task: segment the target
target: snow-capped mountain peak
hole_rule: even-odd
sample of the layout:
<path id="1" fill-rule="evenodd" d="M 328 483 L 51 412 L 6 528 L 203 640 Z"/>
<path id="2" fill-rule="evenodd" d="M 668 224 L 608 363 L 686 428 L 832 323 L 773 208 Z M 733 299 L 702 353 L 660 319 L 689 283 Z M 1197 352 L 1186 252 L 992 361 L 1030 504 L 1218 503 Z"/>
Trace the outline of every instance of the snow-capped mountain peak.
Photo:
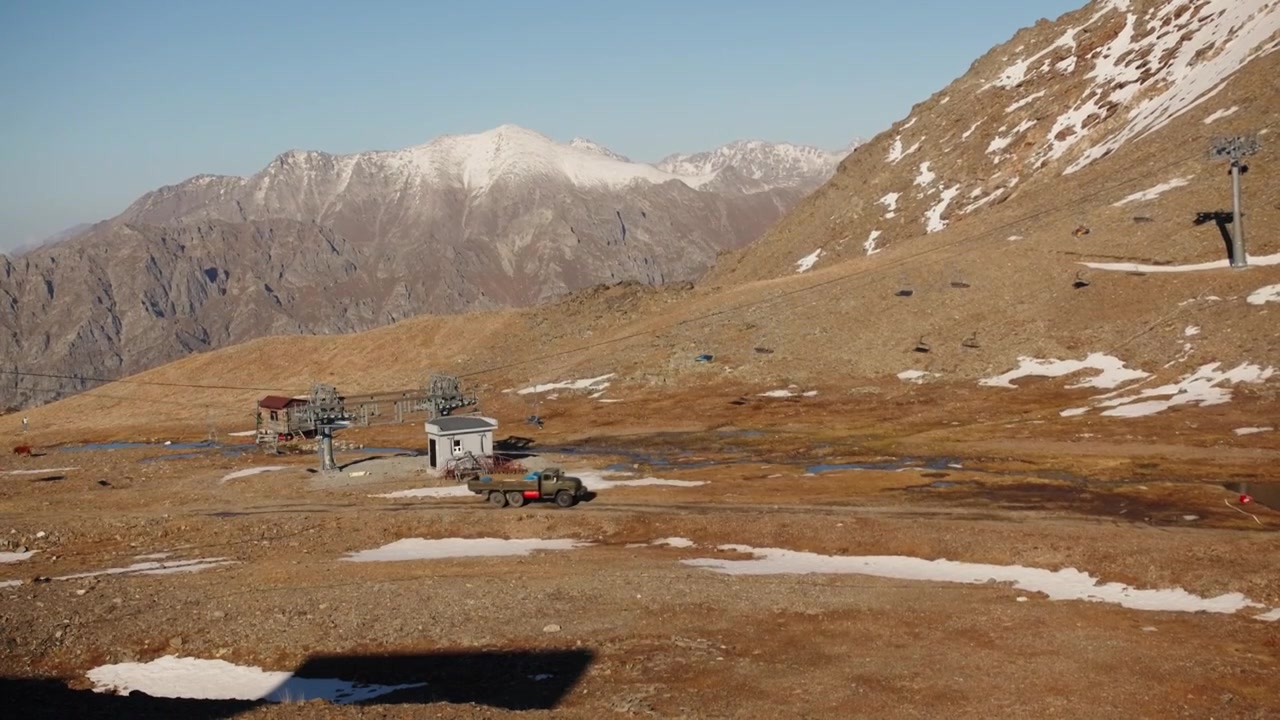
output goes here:
<path id="1" fill-rule="evenodd" d="M 588 151 L 607 157 L 624 162 L 634 162 L 629 158 L 617 153 L 606 147 L 592 140 L 586 138 L 578 137 L 571 140 L 569 146 Z"/>
<path id="2" fill-rule="evenodd" d="M 673 154 L 656 163 L 659 169 L 676 175 L 703 177 L 716 174 L 731 166 L 744 176 L 761 182 L 769 187 L 791 187 L 810 188 L 819 185 L 830 177 L 838 164 L 859 142 L 855 141 L 847 150 L 830 151 L 815 147 L 783 142 L 769 142 L 755 139 L 735 141 L 709 151 L 689 154 Z"/>

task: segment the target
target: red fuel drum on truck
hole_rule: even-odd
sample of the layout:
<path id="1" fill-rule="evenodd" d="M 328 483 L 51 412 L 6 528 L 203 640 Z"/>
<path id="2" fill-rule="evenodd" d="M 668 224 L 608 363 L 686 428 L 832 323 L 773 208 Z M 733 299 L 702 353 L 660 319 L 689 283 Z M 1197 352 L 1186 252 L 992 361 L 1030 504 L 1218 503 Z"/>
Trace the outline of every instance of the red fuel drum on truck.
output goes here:
<path id="1" fill-rule="evenodd" d="M 540 496 L 538 490 L 527 490 L 522 493 L 524 498 L 529 499 L 538 499 Z"/>

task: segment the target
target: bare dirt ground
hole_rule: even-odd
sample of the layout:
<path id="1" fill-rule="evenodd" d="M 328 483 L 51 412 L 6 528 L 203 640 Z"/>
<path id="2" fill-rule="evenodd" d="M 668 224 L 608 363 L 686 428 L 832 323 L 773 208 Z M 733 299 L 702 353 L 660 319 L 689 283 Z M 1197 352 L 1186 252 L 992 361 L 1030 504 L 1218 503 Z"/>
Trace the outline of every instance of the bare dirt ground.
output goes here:
<path id="1" fill-rule="evenodd" d="M 529 436 L 536 460 L 573 470 L 631 472 L 606 477 L 704 481 L 698 486 L 609 487 L 590 502 L 565 511 L 546 504 L 498 511 L 475 497 L 374 497 L 395 491 L 439 485 L 412 455 L 354 449 L 339 454 L 344 471 L 325 477 L 310 454 L 269 456 L 156 445 L 110 450 L 61 451 L 33 432 L 38 457 L 0 459 L 0 551 L 36 550 L 29 559 L 0 565 L 0 607 L 4 695 L 18 717 L 498 717 L 528 714 L 567 717 L 985 717 L 1280 718 L 1280 624 L 1256 616 L 1280 605 L 1279 513 L 1257 502 L 1243 507 L 1223 483 L 1244 482 L 1263 499 L 1280 464 L 1277 432 L 1238 437 L 1230 431 L 1279 414 L 1267 402 L 1238 403 L 1129 420 L 1042 421 L 1070 403 L 1059 391 L 950 391 L 944 405 L 928 389 L 885 388 L 864 404 L 828 396 L 775 400 L 710 389 L 696 398 L 634 395 L 609 406 L 578 397 L 541 405 L 545 429 L 522 425 L 524 401 L 501 397 L 485 408 L 504 422 L 500 435 Z M 1179 587 L 1203 597 L 1240 592 L 1263 606 L 1230 614 L 1153 611 L 1048 596 L 997 583 L 979 585 L 834 574 L 724 575 L 681 560 L 749 558 L 724 543 L 834 555 L 901 556 L 1087 572 L 1099 580 L 1148 589 Z M 93 692 L 85 672 L 106 663 L 150 661 L 168 654 L 382 684 L 428 682 L 353 705 L 127 697 Z M 354 563 L 342 558 L 407 538 L 571 538 L 591 545 L 519 556 Z M 343 442 L 390 449 L 422 446 L 420 424 L 350 430 Z M 204 559 L 221 563 L 196 572 L 58 577 L 131 566 L 159 552 L 163 562 Z M 234 471 L 263 466 L 283 469 L 223 480 Z M 687 548 L 653 543 L 672 537 L 689 539 Z"/>

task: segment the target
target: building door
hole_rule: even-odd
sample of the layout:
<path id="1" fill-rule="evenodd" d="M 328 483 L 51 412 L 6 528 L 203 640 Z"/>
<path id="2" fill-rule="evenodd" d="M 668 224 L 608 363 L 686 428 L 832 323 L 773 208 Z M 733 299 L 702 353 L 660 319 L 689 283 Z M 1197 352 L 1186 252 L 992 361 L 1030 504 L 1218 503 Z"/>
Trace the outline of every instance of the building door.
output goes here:
<path id="1" fill-rule="evenodd" d="M 428 453 L 429 457 L 429 467 L 434 469 L 437 468 L 437 444 L 435 438 L 430 438 L 429 441 Z"/>

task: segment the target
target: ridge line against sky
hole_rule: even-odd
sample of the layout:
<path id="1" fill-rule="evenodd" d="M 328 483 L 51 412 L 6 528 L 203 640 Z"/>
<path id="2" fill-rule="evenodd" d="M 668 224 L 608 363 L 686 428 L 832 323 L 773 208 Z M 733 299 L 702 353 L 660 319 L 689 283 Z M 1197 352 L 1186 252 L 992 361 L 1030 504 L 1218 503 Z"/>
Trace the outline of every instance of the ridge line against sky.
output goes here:
<path id="1" fill-rule="evenodd" d="M 422 144 L 439 135 L 477 133 L 511 122 L 564 142 L 582 136 L 638 161 L 655 162 L 668 154 L 703 151 L 738 139 L 764 139 L 840 149 L 856 137 L 870 138 L 967 70 L 972 61 L 1041 17 L 1052 19 L 1083 4 L 1083 0 L 904 0 L 894 3 L 812 0 L 783 4 L 762 0 L 653 0 L 625 5 L 581 0 L 432 2 L 296 0 L 178 3 L 147 0 L 90 3 L 73 0 L 43 0 L 0 4 L 0 253 L 39 241 L 71 226 L 112 217 L 143 193 L 202 173 L 250 175 L 286 149 L 307 149 L 338 153 L 395 149 Z"/>

